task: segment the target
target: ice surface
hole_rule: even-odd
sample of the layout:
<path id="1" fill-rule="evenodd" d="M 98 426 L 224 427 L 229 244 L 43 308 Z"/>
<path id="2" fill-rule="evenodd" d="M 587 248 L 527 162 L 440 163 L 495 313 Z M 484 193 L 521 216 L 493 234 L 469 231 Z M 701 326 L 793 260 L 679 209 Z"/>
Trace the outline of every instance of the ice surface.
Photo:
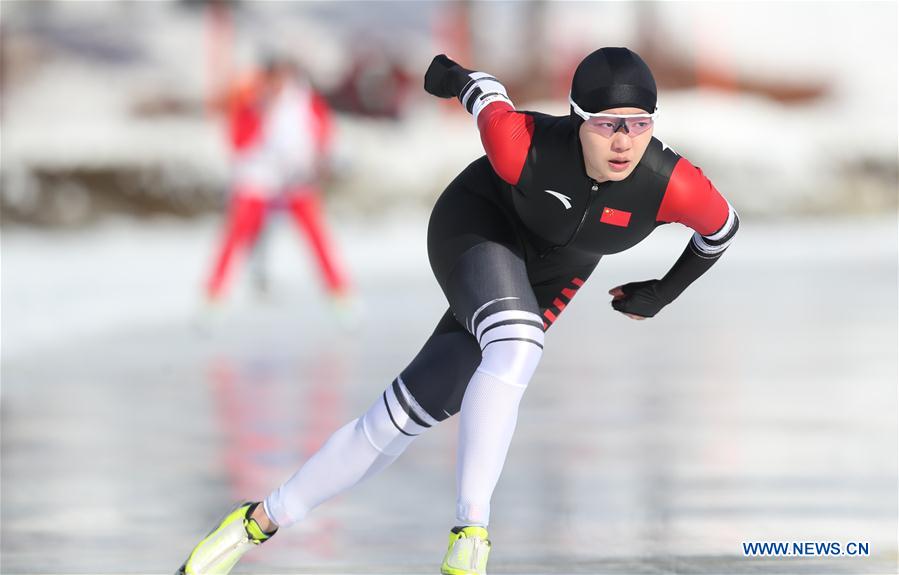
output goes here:
<path id="1" fill-rule="evenodd" d="M 667 225 L 633 251 L 607 258 L 547 336 L 547 351 L 522 405 L 518 429 L 494 502 L 492 573 L 896 573 L 897 471 L 897 326 L 896 221 L 890 218 L 847 221 L 787 221 L 760 225 L 749 219 L 723 260 L 658 318 L 636 323 L 610 311 L 606 290 L 619 283 L 659 276 L 678 255 L 690 232 Z M 2 552 L 4 573 L 169 573 L 234 499 L 264 496 L 336 428 L 366 407 L 416 352 L 443 310 L 442 295 L 429 273 L 424 248 L 424 214 L 411 212 L 380 222 L 337 219 L 336 230 L 366 310 L 366 321 L 356 333 L 343 332 L 321 294 L 305 249 L 287 225 L 274 231 L 271 256 L 274 289 L 269 300 L 257 302 L 242 276 L 224 309 L 210 317 L 198 313 L 199 287 L 217 230 L 212 219 L 196 226 L 171 220 L 139 225 L 120 220 L 86 232 L 44 234 L 7 228 L 2 235 Z M 325 506 L 248 557 L 239 573 L 433 573 L 453 520 L 455 423 L 451 420 L 422 438 L 390 470 Z M 742 556 L 743 541 L 869 541 L 869 558 L 751 559 Z"/>

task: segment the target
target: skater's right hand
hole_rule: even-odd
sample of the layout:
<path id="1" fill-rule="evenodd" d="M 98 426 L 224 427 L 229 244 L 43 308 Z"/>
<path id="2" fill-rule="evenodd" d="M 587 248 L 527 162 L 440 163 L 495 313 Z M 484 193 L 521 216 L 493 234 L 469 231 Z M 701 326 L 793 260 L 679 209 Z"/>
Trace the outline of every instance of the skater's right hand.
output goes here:
<path id="1" fill-rule="evenodd" d="M 458 97 L 464 87 L 470 80 L 469 75 L 473 71 L 463 68 L 444 54 L 440 54 L 433 59 L 425 74 L 424 81 L 424 88 L 428 93 L 441 98 L 447 98 Z"/>
<path id="2" fill-rule="evenodd" d="M 613 296 L 611 306 L 631 319 L 642 320 L 653 317 L 669 302 L 662 297 L 659 288 L 659 280 L 648 280 L 639 282 L 634 282 L 614 287 L 608 293 Z"/>

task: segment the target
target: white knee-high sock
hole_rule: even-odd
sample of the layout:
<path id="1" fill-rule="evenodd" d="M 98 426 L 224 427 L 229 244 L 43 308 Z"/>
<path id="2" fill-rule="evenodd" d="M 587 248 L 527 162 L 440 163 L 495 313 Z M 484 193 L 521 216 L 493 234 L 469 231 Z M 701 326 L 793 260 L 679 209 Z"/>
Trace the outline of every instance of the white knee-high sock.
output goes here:
<path id="1" fill-rule="evenodd" d="M 264 500 L 264 508 L 269 517 L 280 527 L 285 527 L 301 520 L 316 506 L 384 469 L 398 457 L 417 436 L 438 422 L 426 413 L 414 400 L 398 377 L 361 418 L 355 419 L 336 431 L 316 453 L 291 477 Z"/>
<path id="2" fill-rule="evenodd" d="M 482 361 L 469 383 L 462 402 L 460 417 L 457 469 L 457 520 L 460 525 L 489 525 L 490 499 L 500 476 L 517 422 L 518 406 L 528 383 L 542 355 L 544 336 L 541 319 L 533 313 L 518 311 L 505 311 L 496 313 L 484 319 L 474 332 L 482 347 Z"/>

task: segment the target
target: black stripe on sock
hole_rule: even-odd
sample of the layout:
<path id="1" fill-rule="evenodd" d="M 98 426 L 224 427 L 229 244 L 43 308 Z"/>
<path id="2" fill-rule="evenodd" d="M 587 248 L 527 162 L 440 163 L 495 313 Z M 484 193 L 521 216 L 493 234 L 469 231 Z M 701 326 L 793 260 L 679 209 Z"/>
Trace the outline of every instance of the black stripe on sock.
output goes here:
<path id="1" fill-rule="evenodd" d="M 414 411 L 408 403 L 405 398 L 400 387 L 397 379 L 395 379 L 392 385 L 393 391 L 400 405 L 407 415 L 417 424 L 422 427 L 428 428 L 432 426 L 421 419 Z"/>
<path id="2" fill-rule="evenodd" d="M 384 402 L 386 408 L 391 421 L 400 432 L 407 436 L 413 437 L 418 434 L 411 434 L 402 429 L 397 423 L 394 418 L 390 409 L 389 404 L 386 397 L 386 390 L 382 395 Z"/>
<path id="3" fill-rule="evenodd" d="M 520 297 L 515 296 L 500 298 L 500 301 L 495 301 L 480 311 L 477 317 L 477 324 L 473 324 L 474 316 L 465 323 L 471 323 L 471 334 L 476 334 L 479 328 L 488 318 L 497 313 L 505 311 L 518 311 L 526 313 L 534 313 L 521 309 Z M 529 321 L 523 319 L 519 321 Z"/>
<path id="4" fill-rule="evenodd" d="M 532 343 L 537 346 L 541 349 L 543 349 L 543 345 L 540 343 L 534 340 L 526 338 L 503 338 L 501 339 L 497 339 L 492 341 L 488 343 L 482 347 L 482 351 L 491 344 L 493 343 L 505 341 L 523 341 L 527 342 Z"/>
<path id="5" fill-rule="evenodd" d="M 479 344 L 487 332 L 495 328 L 507 325 L 516 324 L 532 326 L 542 331 L 543 331 L 543 324 L 536 321 L 516 319 L 509 319 L 511 320 L 506 320 L 495 323 L 485 329 L 482 333 L 479 339 Z"/>

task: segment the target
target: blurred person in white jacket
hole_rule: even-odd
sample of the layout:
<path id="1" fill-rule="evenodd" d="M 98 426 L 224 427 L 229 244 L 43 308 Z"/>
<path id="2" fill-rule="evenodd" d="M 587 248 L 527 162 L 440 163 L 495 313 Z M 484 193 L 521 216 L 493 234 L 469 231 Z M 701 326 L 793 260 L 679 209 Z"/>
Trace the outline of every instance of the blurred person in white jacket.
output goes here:
<path id="1" fill-rule="evenodd" d="M 323 97 L 314 90 L 305 76 L 292 61 L 278 57 L 267 60 L 261 71 L 246 81 L 239 82 L 226 101 L 229 141 L 233 156 L 233 179 L 224 233 L 206 284 L 206 298 L 213 303 L 223 298 L 228 277 L 236 255 L 257 245 L 273 211 L 286 210 L 307 235 L 328 292 L 337 306 L 343 306 L 349 297 L 349 284 L 322 214 L 320 182 L 327 166 L 332 136 L 331 112 Z"/>

